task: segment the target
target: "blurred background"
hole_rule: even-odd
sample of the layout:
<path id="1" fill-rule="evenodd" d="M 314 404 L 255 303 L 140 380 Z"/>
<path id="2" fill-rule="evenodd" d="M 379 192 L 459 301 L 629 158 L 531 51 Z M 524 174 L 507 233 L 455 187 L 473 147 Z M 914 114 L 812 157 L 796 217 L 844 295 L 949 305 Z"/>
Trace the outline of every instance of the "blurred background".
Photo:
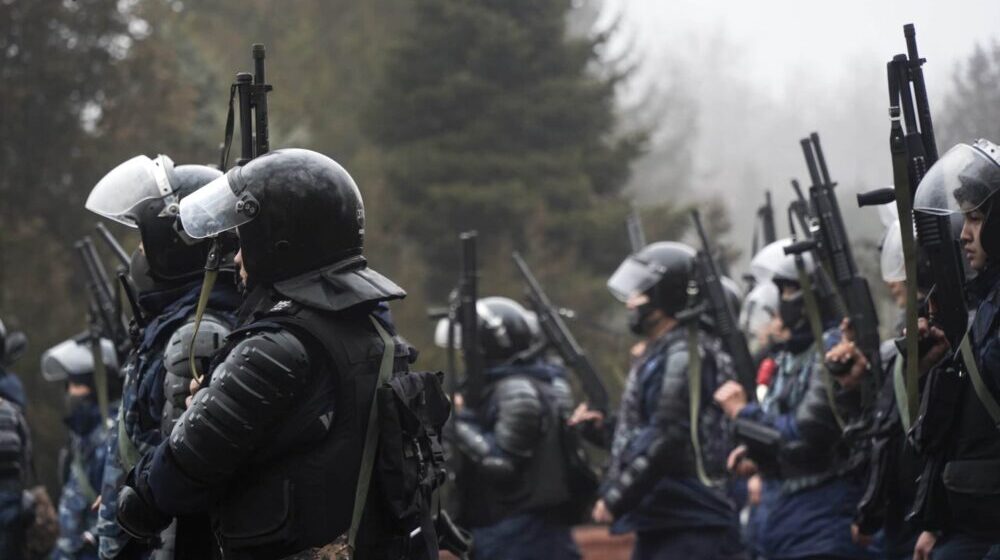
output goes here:
<path id="1" fill-rule="evenodd" d="M 217 0 L 199 3 L 161 0 L 0 0 L 0 315 L 11 329 L 27 332 L 31 350 L 15 367 L 27 387 L 39 476 L 54 485 L 56 450 L 64 443 L 62 387 L 43 382 L 37 370 L 41 351 L 84 328 L 86 300 L 73 242 L 91 232 L 97 217 L 82 209 L 89 190 L 112 166 L 135 155 L 164 153 L 180 163 L 218 163 L 231 82 L 237 71 L 251 71 L 250 44 L 260 42 L 267 46 L 272 148 L 302 146 L 328 154 L 351 170 L 366 200 L 369 263 L 407 288 L 410 297 L 392 307 L 402 331 L 422 352 L 419 368 L 444 368 L 444 354 L 432 346 L 427 307 L 444 304 L 457 279 L 462 229 L 480 230 L 481 293 L 520 297 L 522 287 L 508 255 L 521 250 L 556 304 L 574 309 L 579 318 L 570 324 L 617 394 L 627 367 L 624 315 L 603 285 L 629 248 L 624 219 L 632 206 L 640 208 L 648 240 L 690 239 L 688 209 L 698 207 L 737 279 L 750 255 L 753 215 L 768 189 L 774 196 L 779 236 L 788 234 L 784 216 L 793 176 L 807 183 L 798 139 L 819 130 L 860 262 L 878 287 L 877 245 L 882 229 L 874 210 L 855 211 L 853 193 L 890 184 L 885 62 L 905 48 L 901 26 L 915 22 L 942 154 L 953 143 L 982 136 L 1000 141 L 1000 43 L 994 35 L 1000 3 L 986 0 L 811 3 L 789 0 L 747 3 L 645 0 Z M 130 251 L 138 239 L 118 228 Z"/>

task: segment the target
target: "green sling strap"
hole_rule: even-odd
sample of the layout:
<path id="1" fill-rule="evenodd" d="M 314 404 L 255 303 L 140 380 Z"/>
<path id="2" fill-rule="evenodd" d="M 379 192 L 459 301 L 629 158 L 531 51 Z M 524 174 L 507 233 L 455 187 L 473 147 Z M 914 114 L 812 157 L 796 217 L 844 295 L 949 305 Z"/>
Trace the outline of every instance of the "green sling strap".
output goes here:
<path id="1" fill-rule="evenodd" d="M 994 422 L 995 426 L 1000 430 L 1000 405 L 985 385 L 973 352 L 969 338 L 970 335 L 968 331 L 960 344 L 959 349 L 967 370 L 970 376 L 974 390 L 978 398 Z"/>
<path id="2" fill-rule="evenodd" d="M 98 405 L 102 422 L 107 422 L 109 410 L 108 377 L 107 370 L 103 357 L 103 349 L 101 339 L 93 333 L 97 331 L 92 331 L 90 335 L 91 339 L 91 352 L 94 362 L 93 366 L 94 380 Z"/>
<path id="3" fill-rule="evenodd" d="M 117 423 L 117 442 L 120 461 L 126 472 L 131 470 L 138 462 L 141 457 L 137 448 L 130 438 L 125 429 L 124 422 L 125 409 L 120 409 L 118 414 Z"/>
<path id="4" fill-rule="evenodd" d="M 76 453 L 70 466 L 72 475 L 77 479 L 80 490 L 87 504 L 90 504 L 97 500 L 98 495 L 90 481 L 81 459 Z"/>
<path id="5" fill-rule="evenodd" d="M 702 361 L 699 349 L 699 341 L 697 325 L 693 324 L 688 327 L 688 352 L 689 360 L 688 367 L 689 411 L 690 436 L 694 454 L 697 475 L 701 483 L 708 487 L 718 485 L 708 477 L 704 467 L 700 444 L 699 429 L 700 410 L 702 386 Z"/>
<path id="6" fill-rule="evenodd" d="M 379 436 L 378 423 L 378 388 L 388 381 L 393 371 L 395 351 L 395 343 L 393 339 L 375 318 L 371 316 L 371 320 L 384 344 L 384 350 L 370 408 L 359 476 L 355 495 L 353 512 L 348 537 L 348 549 L 353 554 L 357 537 L 369 490 Z"/>
<path id="7" fill-rule="evenodd" d="M 823 331 L 819 308 L 809 276 L 801 266 L 799 272 L 800 287 L 803 295 L 807 316 L 814 338 L 815 348 L 819 358 L 822 378 L 829 406 L 836 422 L 840 429 L 844 430 L 845 424 L 839 412 L 834 395 L 835 390 L 833 377 L 826 367 L 825 362 L 825 350 L 823 340 Z"/>
<path id="8" fill-rule="evenodd" d="M 198 332 L 213 288 L 218 275 L 218 268 L 213 269 L 207 268 L 205 272 L 203 282 L 199 296 L 196 309 L 194 326 L 188 358 L 190 370 L 192 374 L 192 378 L 200 384 L 202 383 L 203 375 L 197 371 L 195 356 L 195 349 Z"/>
<path id="9" fill-rule="evenodd" d="M 910 386 L 908 380 L 904 378 L 903 356 L 899 354 L 894 361 L 892 374 L 893 386 L 897 409 L 904 429 L 904 433 L 908 433 L 913 421 L 912 410 L 908 394 L 908 390 Z"/>

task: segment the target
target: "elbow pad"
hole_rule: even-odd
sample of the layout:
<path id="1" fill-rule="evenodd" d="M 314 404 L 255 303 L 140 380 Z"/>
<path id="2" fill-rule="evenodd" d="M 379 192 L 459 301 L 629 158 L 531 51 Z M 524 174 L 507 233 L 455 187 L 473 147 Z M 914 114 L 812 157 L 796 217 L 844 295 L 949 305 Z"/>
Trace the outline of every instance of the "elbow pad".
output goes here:
<path id="1" fill-rule="evenodd" d="M 485 437 L 474 424 L 463 420 L 456 420 L 454 426 L 454 433 L 456 445 L 462 453 L 477 465 L 488 477 L 498 480 L 504 480 L 509 478 L 514 474 L 515 470 L 513 462 L 501 453 L 493 453 L 490 444 Z"/>
<path id="2" fill-rule="evenodd" d="M 498 412 L 494 430 L 497 446 L 504 451 L 516 457 L 526 458 L 531 456 L 542 435 L 543 406 L 537 389 L 530 380 L 522 377 L 510 377 L 500 381 L 497 385 L 495 393 L 495 400 Z"/>
<path id="3" fill-rule="evenodd" d="M 161 430 L 163 434 L 169 434 L 173 426 L 185 408 L 185 401 L 190 392 L 190 383 L 192 379 L 190 364 L 190 357 L 193 351 L 196 366 L 201 374 L 207 373 L 211 359 L 223 344 L 230 331 L 229 327 L 211 315 L 205 315 L 195 336 L 195 323 L 193 319 L 178 328 L 170 338 L 165 348 L 163 361 L 166 371 L 164 382 L 164 392 L 165 402 L 161 419 Z"/>
<path id="4" fill-rule="evenodd" d="M 256 443 L 279 420 L 309 376 L 310 366 L 306 347 L 288 331 L 258 332 L 238 343 L 214 372 L 210 386 L 197 393 L 190 408 L 181 416 L 170 437 L 170 448 L 179 467 L 190 477 L 206 484 L 227 477 L 254 448 Z"/>

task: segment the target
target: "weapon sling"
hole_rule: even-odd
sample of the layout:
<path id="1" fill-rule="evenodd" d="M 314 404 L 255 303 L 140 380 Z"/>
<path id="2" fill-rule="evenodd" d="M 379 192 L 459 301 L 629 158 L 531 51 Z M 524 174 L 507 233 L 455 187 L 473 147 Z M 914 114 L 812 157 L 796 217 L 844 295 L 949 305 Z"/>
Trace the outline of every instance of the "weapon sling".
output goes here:
<path id="1" fill-rule="evenodd" d="M 834 394 L 834 379 L 825 364 L 825 352 L 823 340 L 823 331 L 820 313 L 810 279 L 804 269 L 800 267 L 799 272 L 800 285 L 804 300 L 807 315 L 814 338 L 814 342 L 819 361 L 820 372 L 831 411 L 840 429 L 844 430 L 845 424 L 838 410 Z"/>
<path id="2" fill-rule="evenodd" d="M 972 382 L 975 393 L 998 429 L 1000 429 L 1000 405 L 986 386 L 983 379 L 974 355 L 970 341 L 970 332 L 967 332 L 959 347 L 960 352 Z"/>
<path id="3" fill-rule="evenodd" d="M 694 455 L 697 475 L 701 483 L 709 487 L 718 486 L 717 482 L 713 481 L 708 477 L 704 467 L 699 434 L 700 407 L 702 395 L 702 360 L 699 347 L 699 337 L 696 322 L 693 322 L 688 328 L 688 352 L 689 360 L 688 367 L 689 411 L 690 436 Z"/>
<path id="4" fill-rule="evenodd" d="M 355 497 L 352 517 L 347 544 L 349 553 L 353 553 L 369 490 L 375 459 L 375 454 L 379 436 L 378 423 L 378 388 L 389 380 L 394 366 L 395 342 L 375 318 L 371 316 L 371 320 L 384 344 L 384 350 L 370 408 L 362 457 Z"/>

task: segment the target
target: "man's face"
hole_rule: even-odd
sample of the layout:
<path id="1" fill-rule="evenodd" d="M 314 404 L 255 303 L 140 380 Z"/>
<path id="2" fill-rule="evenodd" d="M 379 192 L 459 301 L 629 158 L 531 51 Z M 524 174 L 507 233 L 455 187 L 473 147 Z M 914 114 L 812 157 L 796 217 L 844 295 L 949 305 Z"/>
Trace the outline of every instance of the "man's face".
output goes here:
<path id="1" fill-rule="evenodd" d="M 92 392 L 91 388 L 87 385 L 78 383 L 70 382 L 68 384 L 67 391 L 70 396 L 77 397 L 84 397 L 89 396 Z"/>
<path id="2" fill-rule="evenodd" d="M 961 233 L 961 240 L 966 258 L 973 270 L 980 271 L 985 267 L 987 258 L 985 251 L 983 250 L 980 237 L 985 216 L 981 210 L 976 209 L 965 213 L 963 227 Z"/>

